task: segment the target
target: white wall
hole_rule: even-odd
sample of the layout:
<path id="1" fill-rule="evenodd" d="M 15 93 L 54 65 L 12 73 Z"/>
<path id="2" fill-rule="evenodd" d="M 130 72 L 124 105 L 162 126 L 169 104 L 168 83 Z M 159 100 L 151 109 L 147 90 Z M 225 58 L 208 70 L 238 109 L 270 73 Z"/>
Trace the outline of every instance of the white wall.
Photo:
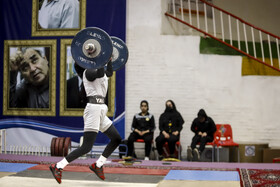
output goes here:
<path id="1" fill-rule="evenodd" d="M 278 116 L 280 112 L 279 86 L 280 78 L 267 76 L 241 76 L 241 57 L 235 56 L 204 55 L 199 53 L 199 46 L 200 38 L 196 36 L 161 35 L 161 0 L 127 0 L 127 43 L 130 53 L 129 60 L 126 66 L 126 138 L 129 136 L 132 119 L 134 114 L 140 111 L 139 106 L 141 100 L 148 99 L 150 106 L 150 112 L 155 116 L 157 128 L 155 136 L 158 136 L 158 121 L 160 114 L 165 110 L 165 101 L 169 99 L 173 100 L 185 121 L 181 137 L 181 142 L 183 145 L 183 154 L 186 154 L 186 147 L 190 144 L 193 134 L 190 130 L 190 126 L 192 121 L 196 116 L 199 109 L 204 108 L 209 116 L 213 118 L 216 123 L 230 123 L 233 129 L 234 139 L 238 142 L 248 141 L 253 142 L 267 142 L 271 146 L 277 146 L 280 141 L 280 132 Z"/>
<path id="2" fill-rule="evenodd" d="M 279 13 L 280 1 L 278 0 L 213 0 L 213 4 L 235 15 L 259 28 L 264 29 L 269 32 L 278 36 L 280 36 L 280 28 L 279 21 L 280 11 Z"/>

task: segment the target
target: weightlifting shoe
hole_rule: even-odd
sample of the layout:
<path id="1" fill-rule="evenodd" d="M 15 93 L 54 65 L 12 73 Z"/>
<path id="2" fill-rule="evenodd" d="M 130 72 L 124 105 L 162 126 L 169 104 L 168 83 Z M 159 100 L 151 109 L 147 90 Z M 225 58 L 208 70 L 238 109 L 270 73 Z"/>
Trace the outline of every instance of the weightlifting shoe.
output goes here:
<path id="1" fill-rule="evenodd" d="M 89 167 L 100 179 L 105 180 L 105 178 L 103 170 L 103 166 L 100 168 L 96 166 L 96 163 L 92 163 L 94 164 L 90 165 L 90 167 Z"/>
<path id="2" fill-rule="evenodd" d="M 187 153 L 187 159 L 188 161 L 192 161 L 193 160 L 193 156 L 192 149 L 189 147 L 188 146 Z"/>
<path id="3" fill-rule="evenodd" d="M 61 181 L 62 175 L 62 169 L 57 168 L 56 165 L 57 164 L 53 164 L 49 166 L 50 171 L 52 172 L 53 176 L 59 184 L 63 181 Z"/>

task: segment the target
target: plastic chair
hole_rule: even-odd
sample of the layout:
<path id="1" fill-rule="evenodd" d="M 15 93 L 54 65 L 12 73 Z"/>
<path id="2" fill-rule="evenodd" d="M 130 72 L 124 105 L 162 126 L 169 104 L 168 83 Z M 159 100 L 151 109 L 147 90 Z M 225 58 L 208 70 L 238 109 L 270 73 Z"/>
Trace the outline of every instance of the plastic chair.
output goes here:
<path id="1" fill-rule="evenodd" d="M 182 149 L 181 146 L 180 141 L 177 141 L 175 145 L 175 151 L 174 153 L 176 157 L 180 160 L 181 160 L 181 153 Z M 168 145 L 168 142 L 164 142 L 166 143 L 163 145 L 163 152 L 165 156 L 165 157 L 169 157 L 171 155 L 169 155 L 170 153 Z"/>
<path id="2" fill-rule="evenodd" d="M 239 147 L 239 144 L 233 141 L 233 136 L 232 129 L 230 124 L 217 124 L 216 126 L 217 130 L 214 135 L 214 143 L 217 148 L 217 160 L 219 163 L 219 147 Z M 239 148 L 238 150 L 238 163 L 239 161 Z"/>

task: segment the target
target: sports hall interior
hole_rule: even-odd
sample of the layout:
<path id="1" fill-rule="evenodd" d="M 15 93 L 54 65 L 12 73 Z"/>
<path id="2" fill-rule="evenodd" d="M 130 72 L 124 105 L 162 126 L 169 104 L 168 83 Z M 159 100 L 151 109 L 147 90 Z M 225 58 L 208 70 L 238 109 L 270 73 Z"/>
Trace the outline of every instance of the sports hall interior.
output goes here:
<path id="1" fill-rule="evenodd" d="M 159 134 L 158 124 L 160 115 L 165 111 L 165 102 L 170 99 L 174 101 L 185 122 L 180 136 L 179 160 L 171 160 L 159 161 L 157 153 L 154 147 L 149 161 L 143 161 L 143 143 L 136 143 L 135 147 L 139 156 L 136 163 L 126 163 L 121 160 L 117 149 L 105 167 L 105 174 L 108 180 L 101 181 L 90 173 L 87 165 L 95 160 L 104 146 L 94 146 L 91 155 L 85 156 L 70 164 L 65 170 L 65 182 L 59 185 L 55 181 L 48 170 L 48 164 L 58 161 L 63 157 L 46 154 L 28 155 L 12 154 L 11 147 L 20 142 L 25 146 L 24 137 L 17 136 L 26 130 L 32 138 L 45 142 L 44 146 L 48 146 L 55 136 L 34 130 L 21 128 L 5 130 L 6 154 L 1 144 L 0 162 L 0 186 L 77 186 L 147 186 L 211 186 L 280 186 L 280 130 L 279 125 L 280 101 L 278 84 L 280 72 L 280 58 L 279 53 L 280 27 L 278 23 L 280 2 L 276 0 L 230 0 L 226 1 L 222 0 L 126 0 L 126 15 L 125 42 L 129 50 L 129 57 L 125 66 L 124 93 L 124 139 L 127 139 L 131 131 L 131 125 L 134 115 L 140 111 L 139 105 L 142 100 L 147 100 L 149 104 L 149 112 L 154 115 L 156 126 L 154 134 L 154 140 Z M 222 125 L 229 124 L 232 130 L 232 140 L 239 146 L 225 146 L 221 144 L 214 149 L 212 145 L 207 145 L 200 162 L 187 162 L 187 148 L 190 144 L 194 134 L 190 129 L 193 120 L 201 107 L 218 124 Z M 263 46 L 267 46 L 264 56 L 261 48 L 260 35 L 262 35 Z M 72 142 L 73 147 L 79 146 L 79 142 Z M 4 134 L 1 134 L 1 143 L 3 143 Z M 195 8 L 198 1 L 199 11 Z M 109 3 L 116 0 L 105 0 Z M 191 12 L 188 3 L 192 4 Z M 215 24 L 212 17 L 216 17 Z M 239 27 L 238 33 L 235 25 Z M 222 19 L 219 14 L 224 14 Z M 207 3 L 214 5 L 210 7 Z"/>

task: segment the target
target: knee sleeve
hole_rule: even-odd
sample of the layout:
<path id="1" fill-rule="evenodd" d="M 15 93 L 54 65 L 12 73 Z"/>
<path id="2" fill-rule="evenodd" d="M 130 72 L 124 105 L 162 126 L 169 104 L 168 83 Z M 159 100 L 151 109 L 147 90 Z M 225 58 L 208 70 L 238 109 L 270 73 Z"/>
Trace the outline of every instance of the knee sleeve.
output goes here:
<path id="1" fill-rule="evenodd" d="M 114 126 L 112 124 L 110 128 L 103 133 L 105 134 L 110 138 L 110 142 L 109 143 L 106 147 L 102 155 L 107 158 L 111 155 L 111 154 L 118 146 L 121 142 L 122 139 L 121 138 L 118 132 Z"/>
<path id="2" fill-rule="evenodd" d="M 104 133 L 110 140 L 115 142 L 119 144 L 121 141 L 122 140 L 120 135 L 119 134 L 119 133 L 115 127 L 114 125 L 111 125 Z"/>
<path id="3" fill-rule="evenodd" d="M 69 163 L 81 156 L 89 152 L 89 150 L 90 152 L 95 141 L 97 134 L 96 132 L 85 132 L 84 134 L 84 138 L 82 146 L 78 148 L 72 152 L 70 154 L 66 156 L 66 159 Z"/>

